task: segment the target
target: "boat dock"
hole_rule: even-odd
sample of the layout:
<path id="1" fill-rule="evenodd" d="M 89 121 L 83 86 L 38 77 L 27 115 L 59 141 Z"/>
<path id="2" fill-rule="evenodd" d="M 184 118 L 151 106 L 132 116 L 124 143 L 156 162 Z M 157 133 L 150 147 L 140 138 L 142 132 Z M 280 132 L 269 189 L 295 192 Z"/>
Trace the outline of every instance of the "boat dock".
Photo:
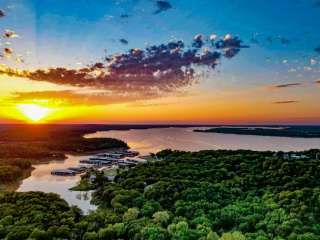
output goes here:
<path id="1" fill-rule="evenodd" d="M 64 176 L 75 176 L 76 174 L 76 172 L 68 169 L 59 169 L 51 171 L 52 176 L 53 175 Z"/>
<path id="2" fill-rule="evenodd" d="M 145 161 L 141 159 L 136 159 L 132 158 L 135 157 L 139 155 L 139 153 L 135 151 L 127 151 L 129 150 L 124 151 L 110 152 L 96 154 L 88 159 L 78 161 L 82 164 L 90 165 L 88 166 L 87 166 L 70 167 L 66 169 L 62 169 L 52 170 L 51 173 L 52 175 L 65 176 L 74 176 L 85 172 L 89 169 L 93 167 L 98 168 L 106 166 L 117 166 L 121 168 L 131 167 L 136 165 L 140 163 L 144 163 Z"/>

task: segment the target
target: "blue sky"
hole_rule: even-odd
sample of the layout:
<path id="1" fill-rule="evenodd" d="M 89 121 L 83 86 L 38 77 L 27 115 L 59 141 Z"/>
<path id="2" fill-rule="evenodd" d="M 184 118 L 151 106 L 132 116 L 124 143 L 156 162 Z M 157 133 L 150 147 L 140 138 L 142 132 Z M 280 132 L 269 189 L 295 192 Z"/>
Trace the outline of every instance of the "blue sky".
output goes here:
<path id="1" fill-rule="evenodd" d="M 251 49 L 244 53 L 237 59 L 232 60 L 231 67 L 234 72 L 242 72 L 242 62 L 246 67 L 251 66 L 253 71 L 270 70 L 278 71 L 287 70 L 283 65 L 279 70 L 278 62 L 285 59 L 296 60 L 307 63 L 311 57 L 318 57 L 314 49 L 320 42 L 320 34 L 318 28 L 320 8 L 315 6 L 316 0 L 297 0 L 265 1 L 235 0 L 225 1 L 207 0 L 193 1 L 171 0 L 172 9 L 153 16 L 156 6 L 154 0 L 123 0 L 118 1 L 106 0 L 88 1 L 84 0 L 74 1 L 50 0 L 38 1 L 0 1 L 1 5 L 12 7 L 8 11 L 13 13 L 14 18 L 3 19 L 2 25 L 17 29 L 26 40 L 31 39 L 32 41 L 29 46 L 33 45 L 36 62 L 28 61 L 34 64 L 47 65 L 72 64 L 79 62 L 87 63 L 103 57 L 105 49 L 109 53 L 121 52 L 131 48 L 142 48 L 147 44 L 158 44 L 167 42 L 172 39 L 181 39 L 189 42 L 196 33 L 208 35 L 215 32 L 220 36 L 230 33 L 237 35 L 247 43 L 251 45 Z M 277 37 L 289 39 L 291 43 L 285 46 L 277 41 Z M 127 39 L 129 44 L 124 46 L 117 40 L 121 38 Z M 262 43 L 258 45 L 250 42 L 252 36 Z M 268 36 L 275 40 L 271 43 L 265 41 Z M 128 15 L 128 19 L 119 17 L 124 14 Z M 270 58 L 270 64 L 264 63 Z M 256 64 L 250 64 L 252 58 Z M 228 62 L 225 67 L 230 67 Z M 262 69 L 254 65 L 259 65 Z"/>
<path id="2" fill-rule="evenodd" d="M 320 79 L 320 53 L 314 50 L 320 46 L 320 33 L 319 29 L 320 15 L 320 4 L 318 0 L 230 0 L 226 1 L 210 0 L 167 0 L 171 7 L 157 14 L 153 14 L 158 9 L 157 0 L 97 0 L 93 1 L 85 0 L 70 1 L 64 0 L 34 0 L 8 1 L 0 0 L 0 6 L 8 15 L 0 21 L 1 29 L 12 29 L 19 34 L 20 38 L 11 42 L 16 53 L 23 56 L 25 63 L 18 65 L 7 60 L 2 60 L 5 64 L 22 69 L 33 69 L 51 67 L 75 68 L 102 61 L 106 55 L 121 54 L 133 48 L 144 49 L 148 45 L 167 43 L 173 40 L 183 40 L 186 45 L 190 45 L 194 36 L 199 33 L 207 37 L 214 32 L 221 39 L 228 33 L 238 37 L 251 48 L 241 50 L 240 54 L 231 59 L 222 59 L 220 64 L 204 79 L 194 87 L 201 91 L 211 89 L 225 91 L 233 91 L 250 89 L 294 83 L 301 83 L 306 88 L 293 89 L 291 93 L 286 93 L 285 99 L 292 98 L 301 100 L 306 94 L 311 93 L 314 100 L 319 96 L 319 90 L 314 83 Z M 120 39 L 128 40 L 128 44 L 120 43 Z"/>

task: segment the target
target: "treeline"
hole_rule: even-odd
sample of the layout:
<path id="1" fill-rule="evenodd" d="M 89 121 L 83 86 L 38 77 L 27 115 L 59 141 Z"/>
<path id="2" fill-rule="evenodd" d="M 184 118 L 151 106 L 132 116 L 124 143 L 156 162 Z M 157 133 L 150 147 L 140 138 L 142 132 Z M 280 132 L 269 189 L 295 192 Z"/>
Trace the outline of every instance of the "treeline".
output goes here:
<path id="1" fill-rule="evenodd" d="M 4 160 L 0 161 L 0 184 L 9 183 L 7 182 L 12 182 L 22 177 L 23 175 L 24 170 L 30 169 L 31 167 L 31 162 L 27 160 L 21 159 L 16 159 L 14 160 Z"/>
<path id="2" fill-rule="evenodd" d="M 83 138 L 83 135 L 90 131 L 94 132 L 95 130 L 94 126 L 88 127 L 80 125 L 81 126 L 64 125 L 60 126 L 52 125 L 8 125 L 4 127 L 0 127 L 0 158 L 5 159 L 13 159 L 17 158 L 28 159 L 34 161 L 47 161 L 53 159 L 64 159 L 64 152 L 70 152 L 81 153 L 91 151 L 98 151 L 110 148 L 128 148 L 127 144 L 120 140 L 107 138 L 90 138 L 92 139 Z M 101 129 L 98 126 L 97 129 Z"/>
<path id="3" fill-rule="evenodd" d="M 193 130 L 196 132 L 210 132 L 228 134 L 251 135 L 265 136 L 288 137 L 314 138 L 320 138 L 320 127 L 318 126 L 286 126 L 288 127 L 283 126 L 285 127 L 273 128 L 250 127 L 222 127 L 210 128 L 205 130 L 197 129 Z"/>
<path id="4" fill-rule="evenodd" d="M 1 237 L 7 239 L 102 239 L 165 240 L 165 239 L 184 240 L 320 240 L 320 160 L 315 158 L 318 150 L 303 152 L 310 158 L 305 160 L 293 159 L 285 160 L 279 158 L 272 152 L 236 151 L 216 151 L 182 152 L 167 150 L 156 154 L 161 161 L 142 164 L 118 174 L 114 182 L 110 182 L 101 174 L 95 179 L 97 188 L 92 201 L 100 206 L 97 210 L 88 215 L 81 215 L 77 209 L 68 207 L 64 201 L 56 199 L 53 201 L 49 199 L 51 195 L 39 193 L 15 193 L 7 194 L 0 198 L 0 221 Z M 18 235 L 21 230 L 24 235 Z M 33 233 L 35 228 L 38 234 Z"/>

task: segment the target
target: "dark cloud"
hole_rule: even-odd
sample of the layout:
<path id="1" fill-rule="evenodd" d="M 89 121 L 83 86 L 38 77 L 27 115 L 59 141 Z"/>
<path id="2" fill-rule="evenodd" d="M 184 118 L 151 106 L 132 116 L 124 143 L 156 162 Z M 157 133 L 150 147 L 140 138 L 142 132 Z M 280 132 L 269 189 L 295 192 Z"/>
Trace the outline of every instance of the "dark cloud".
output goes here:
<path id="1" fill-rule="evenodd" d="M 5 16 L 5 12 L 4 11 L 0 9 L 0 18 L 1 18 Z"/>
<path id="2" fill-rule="evenodd" d="M 204 71 L 210 71 L 215 68 L 222 57 L 232 58 L 239 52 L 241 48 L 248 47 L 242 45 L 240 39 L 236 38 L 230 37 L 220 40 L 214 45 L 204 43 L 205 50 L 195 47 L 186 47 L 183 41 L 172 41 L 166 44 L 148 46 L 146 49 L 132 49 L 122 54 L 107 56 L 103 62 L 98 62 L 87 67 L 79 69 L 68 69 L 63 67 L 44 69 L 40 69 L 33 71 L 24 71 L 7 68 L 5 69 L 0 69 L 0 74 L 6 74 L 12 76 L 23 77 L 37 81 L 44 81 L 62 85 L 68 85 L 80 87 L 89 87 L 107 90 L 117 97 L 124 96 L 143 96 L 147 98 L 160 96 L 189 86 L 197 82 L 199 78 L 199 72 Z"/>
<path id="3" fill-rule="evenodd" d="M 156 1 L 157 10 L 153 13 L 155 14 L 158 14 L 164 11 L 166 11 L 172 8 L 172 4 L 171 6 L 170 2 L 166 1 Z"/>
<path id="4" fill-rule="evenodd" d="M 289 100 L 285 101 L 277 101 L 273 103 L 275 104 L 290 104 L 297 103 L 300 101 L 294 100 Z"/>
<path id="5" fill-rule="evenodd" d="M 127 14 L 122 14 L 121 13 L 120 18 L 129 18 L 129 15 Z"/>
<path id="6" fill-rule="evenodd" d="M 13 53 L 13 49 L 11 48 L 10 48 L 7 47 L 3 49 L 3 56 L 7 58 L 11 58 L 11 57 Z"/>
<path id="7" fill-rule="evenodd" d="M 123 38 L 119 39 L 120 43 L 121 43 L 125 45 L 126 45 L 128 44 L 128 40 L 127 40 Z"/>
<path id="8" fill-rule="evenodd" d="M 193 47 L 197 48 L 201 48 L 203 45 L 204 44 L 203 35 L 199 34 L 197 34 L 194 38 L 192 45 Z"/>
<path id="9" fill-rule="evenodd" d="M 225 38 L 220 40 L 215 43 L 215 47 L 218 49 L 223 49 L 224 51 L 224 57 L 229 58 L 231 58 L 238 54 L 241 48 L 247 48 L 250 46 L 242 45 L 242 40 L 241 40 L 237 37 L 233 37 L 232 35 L 228 34 L 224 37 Z"/>
<path id="10" fill-rule="evenodd" d="M 272 87 L 276 88 L 284 88 L 293 87 L 300 86 L 303 84 L 299 83 L 287 83 L 289 84 L 285 84 L 275 85 Z"/>

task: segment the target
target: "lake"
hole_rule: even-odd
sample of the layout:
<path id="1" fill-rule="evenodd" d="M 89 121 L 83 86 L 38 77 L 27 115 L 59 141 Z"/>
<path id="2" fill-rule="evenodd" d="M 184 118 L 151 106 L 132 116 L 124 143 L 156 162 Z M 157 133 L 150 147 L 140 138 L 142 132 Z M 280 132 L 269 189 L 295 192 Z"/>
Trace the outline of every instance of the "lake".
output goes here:
<path id="1" fill-rule="evenodd" d="M 155 128 L 151 129 L 120 131 L 104 131 L 85 135 L 86 138 L 99 137 L 108 137 L 120 139 L 126 141 L 132 149 L 138 151 L 143 155 L 169 148 L 173 149 L 189 151 L 196 151 L 208 149 L 240 149 L 286 151 L 296 151 L 305 150 L 313 148 L 320 148 L 320 139 L 291 138 L 281 137 L 254 136 L 213 133 L 193 132 L 193 128 Z M 67 177 L 65 176 L 54 176 L 49 173 L 54 169 L 61 169 L 78 166 L 81 159 L 87 159 L 91 156 L 78 156 L 68 155 L 66 160 L 62 161 L 55 161 L 45 164 L 34 165 L 35 169 L 28 178 L 24 179 L 22 183 L 17 191 L 34 191 L 53 192 L 58 194 L 64 198 L 69 204 L 78 206 L 86 213 L 91 210 L 97 207 L 90 204 L 91 192 L 80 192 L 70 191 L 69 188 L 75 186 L 80 179 L 80 175 Z"/>
<path id="2" fill-rule="evenodd" d="M 61 176 L 51 175 L 51 171 L 54 169 L 64 169 L 70 167 L 75 167 L 79 165 L 79 160 L 83 159 L 87 159 L 91 156 L 79 156 L 67 155 L 67 159 L 59 161 L 51 161 L 50 163 L 38 164 L 33 166 L 35 169 L 32 171 L 31 176 L 23 180 L 21 186 L 16 190 L 21 192 L 28 191 L 34 191 L 53 192 L 58 194 L 64 198 L 69 204 L 77 206 L 83 210 L 83 212 L 87 213 L 91 210 L 96 209 L 96 206 L 90 204 L 91 192 L 71 191 L 69 189 L 77 184 L 80 179 L 80 175 L 72 176 Z"/>
<path id="3" fill-rule="evenodd" d="M 191 151 L 196 151 L 210 149 L 246 149 L 262 151 L 266 150 L 279 151 L 298 151 L 307 150 L 313 148 L 320 148 L 320 138 L 299 138 L 277 137 L 261 136 L 241 135 L 214 133 L 194 132 L 194 128 L 152 128 L 150 129 L 136 129 L 125 131 L 104 131 L 85 135 L 85 137 L 108 137 L 120 139 L 128 143 L 131 148 L 138 151 L 142 154 L 156 153 L 158 151 L 169 148 L 178 150 Z"/>

